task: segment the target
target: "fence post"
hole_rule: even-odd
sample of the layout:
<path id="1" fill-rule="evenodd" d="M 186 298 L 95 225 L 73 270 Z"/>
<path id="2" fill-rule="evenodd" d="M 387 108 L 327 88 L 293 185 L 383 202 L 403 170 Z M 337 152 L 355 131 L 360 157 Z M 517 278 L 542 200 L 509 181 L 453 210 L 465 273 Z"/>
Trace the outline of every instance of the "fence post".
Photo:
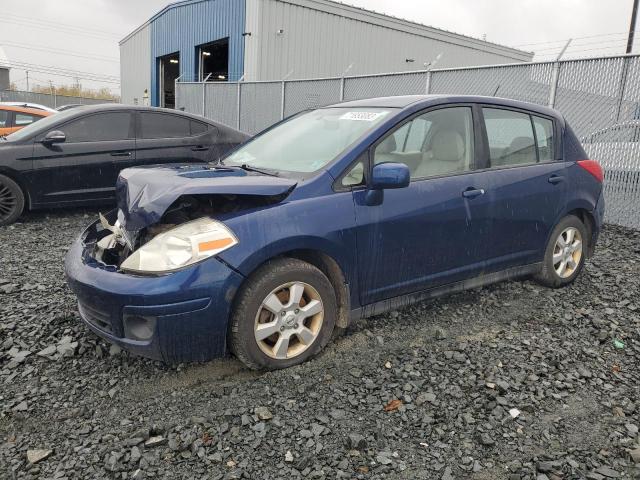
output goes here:
<path id="1" fill-rule="evenodd" d="M 573 38 L 569 38 L 555 60 L 553 70 L 551 84 L 549 100 L 549 107 L 554 108 L 555 104 L 558 85 L 559 80 L 560 66 L 560 61 L 565 52 L 571 43 Z"/>
<path id="2" fill-rule="evenodd" d="M 625 57 L 623 61 L 623 66 L 618 90 L 619 94 L 616 111 L 616 123 L 620 121 L 621 112 L 625 94 L 630 61 L 631 60 L 629 57 Z"/>
<path id="3" fill-rule="evenodd" d="M 212 74 L 211 73 L 203 80 L 202 103 L 202 116 L 206 118 L 206 82 L 208 81 Z"/>
<path id="4" fill-rule="evenodd" d="M 432 74 L 431 70 L 428 70 L 427 73 L 426 79 L 425 94 L 430 94 L 431 88 L 431 78 Z"/>
<path id="5" fill-rule="evenodd" d="M 548 106 L 551 108 L 554 108 L 559 79 L 560 63 L 559 61 L 555 61 L 553 67 L 552 78 L 550 87 L 549 102 Z"/>
<path id="6" fill-rule="evenodd" d="M 286 84 L 286 80 L 282 80 L 281 91 L 281 120 L 283 120 L 285 115 L 285 100 Z"/>
<path id="7" fill-rule="evenodd" d="M 237 120 L 236 124 L 238 130 L 240 130 L 241 126 L 241 84 L 243 77 L 242 77 L 238 80 L 237 85 Z"/>
<path id="8" fill-rule="evenodd" d="M 352 69 L 354 64 L 352 62 L 343 72 L 341 76 L 340 91 L 340 101 L 343 102 L 345 97 L 345 78 L 347 73 Z"/>

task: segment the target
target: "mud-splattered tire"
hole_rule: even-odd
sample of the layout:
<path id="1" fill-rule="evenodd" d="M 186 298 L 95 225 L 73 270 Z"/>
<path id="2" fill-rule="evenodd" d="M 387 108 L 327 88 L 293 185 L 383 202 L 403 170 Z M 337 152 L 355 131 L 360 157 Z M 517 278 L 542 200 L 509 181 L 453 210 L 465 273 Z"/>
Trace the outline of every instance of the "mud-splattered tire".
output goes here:
<path id="1" fill-rule="evenodd" d="M 534 278 L 539 283 L 550 288 L 559 288 L 573 283 L 584 267 L 589 239 L 587 235 L 587 230 L 581 220 L 575 216 L 569 214 L 557 224 L 550 236 L 545 252 L 542 269 Z"/>
<path id="2" fill-rule="evenodd" d="M 255 271 L 240 290 L 235 301 L 229 328 L 229 343 L 231 352 L 249 368 L 269 370 L 285 368 L 302 363 L 318 354 L 330 341 L 336 323 L 337 313 L 336 294 L 329 279 L 315 266 L 297 259 L 283 258 L 270 261 Z"/>
<path id="3" fill-rule="evenodd" d="M 20 216 L 24 210 L 25 202 L 24 194 L 18 184 L 10 178 L 0 174 L 0 226 L 8 225 L 14 223 Z"/>

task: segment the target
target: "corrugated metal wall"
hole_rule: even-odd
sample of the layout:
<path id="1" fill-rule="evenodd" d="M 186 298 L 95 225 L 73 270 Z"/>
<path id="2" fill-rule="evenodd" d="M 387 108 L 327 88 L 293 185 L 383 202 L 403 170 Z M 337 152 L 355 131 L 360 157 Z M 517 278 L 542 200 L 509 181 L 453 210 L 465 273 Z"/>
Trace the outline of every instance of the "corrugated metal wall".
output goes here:
<path id="1" fill-rule="evenodd" d="M 341 76 L 351 64 L 350 74 L 357 75 L 393 71 L 423 70 L 426 62 L 430 62 L 442 53 L 436 67 L 442 68 L 530 61 L 533 55 L 498 45 L 347 6 L 321 0 L 247 0 L 247 31 L 252 33 L 245 40 L 245 80 L 277 80 L 285 77 L 298 78 Z"/>
<path id="2" fill-rule="evenodd" d="M 203 0 L 183 2 L 169 7 L 151 19 L 151 80 L 153 96 L 152 100 L 154 105 L 158 105 L 158 57 L 180 51 L 180 72 L 184 81 L 197 80 L 197 59 L 196 46 L 229 37 L 229 80 L 236 81 L 243 75 L 244 45 L 243 35 L 245 22 L 245 0 Z"/>
<path id="3" fill-rule="evenodd" d="M 197 81 L 197 46 L 229 37 L 229 80 L 236 81 L 244 75 L 246 81 L 342 76 L 351 64 L 348 74 L 357 75 L 391 71 L 421 70 L 439 55 L 438 68 L 530 61 L 532 56 L 525 52 L 326 0 L 186 0 L 170 5 L 156 15 L 143 27 L 122 42 L 122 100 L 131 104 L 150 85 L 152 105 L 159 104 L 158 83 L 158 57 L 179 52 L 181 81 Z"/>
<path id="4" fill-rule="evenodd" d="M 122 41 L 120 47 L 121 91 L 122 103 L 144 105 L 143 98 L 145 89 L 151 94 L 151 61 L 150 28 L 149 24 L 145 24 Z"/>

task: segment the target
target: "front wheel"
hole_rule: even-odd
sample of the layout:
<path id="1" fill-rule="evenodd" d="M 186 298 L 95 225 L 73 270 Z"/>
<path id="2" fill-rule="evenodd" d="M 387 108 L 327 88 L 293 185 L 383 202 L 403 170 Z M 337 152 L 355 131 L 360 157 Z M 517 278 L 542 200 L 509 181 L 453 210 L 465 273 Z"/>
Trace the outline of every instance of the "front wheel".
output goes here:
<path id="1" fill-rule="evenodd" d="M 249 368 L 273 370 L 300 364 L 320 352 L 330 340 L 336 322 L 337 306 L 335 291 L 327 277 L 316 267 L 300 260 L 287 258 L 270 261 L 254 273 L 240 291 L 234 306 L 229 329 L 229 342 L 232 353 Z"/>
<path id="2" fill-rule="evenodd" d="M 25 198 L 19 185 L 10 178 L 0 174 L 0 226 L 8 225 L 14 222 L 19 218 L 23 211 L 25 203 Z"/>
<path id="3" fill-rule="evenodd" d="M 538 282 L 548 287 L 557 288 L 565 286 L 573 282 L 577 277 L 584 266 L 586 255 L 586 244 L 588 240 L 586 228 L 580 219 L 572 215 L 563 218 L 553 230 L 546 248 L 542 269 L 539 274 L 535 277 Z"/>

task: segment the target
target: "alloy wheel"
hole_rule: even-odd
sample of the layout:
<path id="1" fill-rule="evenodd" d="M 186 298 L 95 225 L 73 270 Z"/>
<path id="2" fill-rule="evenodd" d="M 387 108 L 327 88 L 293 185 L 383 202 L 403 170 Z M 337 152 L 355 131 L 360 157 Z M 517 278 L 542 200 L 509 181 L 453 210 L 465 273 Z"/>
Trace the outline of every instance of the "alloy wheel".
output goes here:
<path id="1" fill-rule="evenodd" d="M 307 283 L 301 282 L 291 282 L 278 287 L 268 294 L 262 302 L 255 319 L 254 333 L 256 342 L 263 353 L 272 358 L 280 360 L 293 358 L 301 354 L 311 346 L 321 331 L 324 319 L 324 310 L 322 300 L 316 289 Z"/>
<path id="2" fill-rule="evenodd" d="M 14 212 L 17 205 L 18 201 L 13 191 L 6 185 L 0 182 L 0 221 L 4 220 L 10 217 Z"/>
<path id="3" fill-rule="evenodd" d="M 571 277 L 579 266 L 583 253 L 583 243 L 580 231 L 574 227 L 569 227 L 562 231 L 555 243 L 552 261 L 557 275 L 562 279 Z"/>

